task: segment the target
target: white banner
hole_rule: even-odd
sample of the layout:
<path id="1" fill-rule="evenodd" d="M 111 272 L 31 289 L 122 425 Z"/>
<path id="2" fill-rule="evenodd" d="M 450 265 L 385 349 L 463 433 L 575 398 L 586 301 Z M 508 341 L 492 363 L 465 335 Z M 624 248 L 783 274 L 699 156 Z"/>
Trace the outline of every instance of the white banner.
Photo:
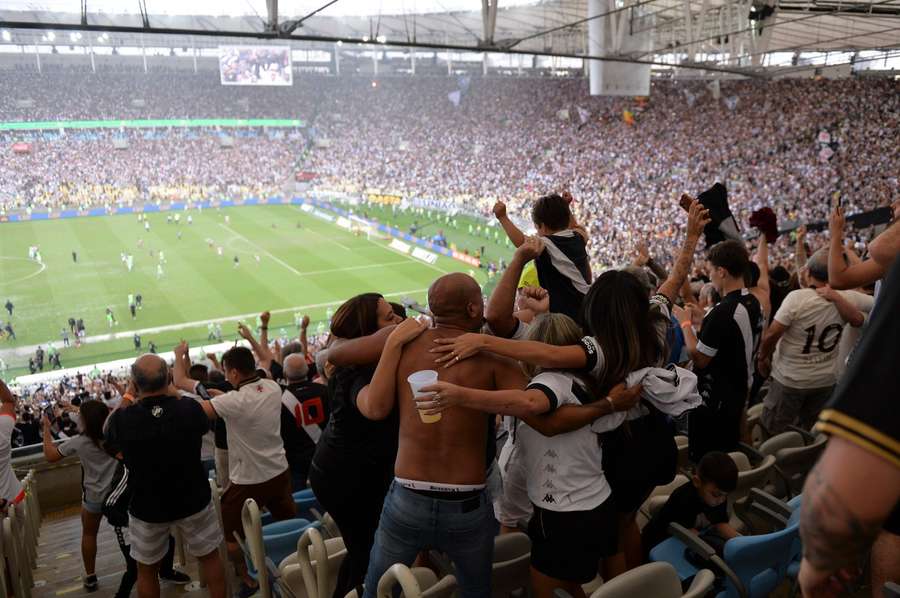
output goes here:
<path id="1" fill-rule="evenodd" d="M 389 247 L 405 254 L 409 253 L 411 246 L 406 243 L 395 238 L 390 242 Z"/>
<path id="2" fill-rule="evenodd" d="M 435 264 L 437 260 L 438 256 L 435 254 L 418 247 L 415 247 L 412 252 L 412 256 L 425 262 L 431 264 Z"/>
<path id="3" fill-rule="evenodd" d="M 351 221 L 341 215 L 336 221 L 337 226 L 349 230 L 351 229 Z"/>

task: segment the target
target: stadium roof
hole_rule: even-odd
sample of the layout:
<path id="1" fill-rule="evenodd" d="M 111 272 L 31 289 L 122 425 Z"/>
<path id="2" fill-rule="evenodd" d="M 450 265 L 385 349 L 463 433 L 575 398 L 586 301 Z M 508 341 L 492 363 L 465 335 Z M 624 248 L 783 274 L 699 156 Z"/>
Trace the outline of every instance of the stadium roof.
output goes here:
<path id="1" fill-rule="evenodd" d="M 302 40 L 381 42 L 390 45 L 420 45 L 458 49 L 544 53 L 565 56 L 588 55 L 587 0 L 133 0 L 85 0 L 86 11 L 79 0 L 6 0 L 0 10 L 0 27 L 61 28 L 112 28 L 122 34 L 152 31 L 169 34 L 166 44 L 187 45 L 185 36 L 263 37 Z M 751 71 L 763 69 L 781 52 L 783 64 L 790 64 L 793 53 L 826 52 L 835 53 L 827 65 L 861 59 L 855 52 L 876 56 L 900 56 L 900 0 L 782 0 L 774 7 L 774 0 L 601 0 L 632 32 L 653 32 L 649 50 L 607 53 L 603 56 L 637 60 L 686 62 Z M 218 45 L 222 40 L 191 38 L 191 44 Z"/>

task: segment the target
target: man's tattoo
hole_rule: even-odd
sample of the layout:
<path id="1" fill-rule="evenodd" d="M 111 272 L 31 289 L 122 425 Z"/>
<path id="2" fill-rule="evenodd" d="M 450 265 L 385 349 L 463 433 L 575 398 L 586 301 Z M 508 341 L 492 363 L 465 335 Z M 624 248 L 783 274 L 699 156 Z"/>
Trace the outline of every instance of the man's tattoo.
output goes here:
<path id="1" fill-rule="evenodd" d="M 881 527 L 880 523 L 862 521 L 851 511 L 822 475 L 817 465 L 810 474 L 802 506 L 800 531 L 803 543 L 804 556 L 817 568 L 827 570 L 834 570 L 858 565 L 870 547 Z"/>

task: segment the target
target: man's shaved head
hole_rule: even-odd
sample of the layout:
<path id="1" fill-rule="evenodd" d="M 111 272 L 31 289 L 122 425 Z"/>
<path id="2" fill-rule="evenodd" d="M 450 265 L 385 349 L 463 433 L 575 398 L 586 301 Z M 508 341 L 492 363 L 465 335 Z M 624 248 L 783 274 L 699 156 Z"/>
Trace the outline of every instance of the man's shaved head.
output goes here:
<path id="1" fill-rule="evenodd" d="M 462 273 L 451 273 L 437 279 L 430 287 L 428 297 L 429 308 L 436 320 L 453 321 L 475 325 L 480 326 L 483 318 L 483 301 L 480 285 L 471 277 Z"/>
<path id="2" fill-rule="evenodd" d="M 169 379 L 168 376 L 168 367 L 165 361 L 157 355 L 153 354 L 145 354 L 137 359 L 132 366 L 131 371 L 134 383 L 140 393 L 145 394 L 150 394 L 163 391 L 167 388 Z"/>

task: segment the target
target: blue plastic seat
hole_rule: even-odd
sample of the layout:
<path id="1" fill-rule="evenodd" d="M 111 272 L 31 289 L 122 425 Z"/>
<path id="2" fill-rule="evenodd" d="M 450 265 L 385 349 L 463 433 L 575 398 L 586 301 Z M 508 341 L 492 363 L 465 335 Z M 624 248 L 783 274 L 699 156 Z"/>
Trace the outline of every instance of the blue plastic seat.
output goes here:
<path id="1" fill-rule="evenodd" d="M 278 521 L 266 524 L 262 526 L 263 538 L 301 529 L 304 529 L 310 525 L 310 521 L 302 518 L 295 518 L 286 520 Z"/>
<path id="2" fill-rule="evenodd" d="M 304 518 L 314 522 L 317 518 L 312 511 L 314 509 L 320 512 L 323 510 L 314 496 L 304 496 L 298 498 L 295 494 L 294 501 L 296 508 L 296 516 L 299 518 Z"/>
<path id="3" fill-rule="evenodd" d="M 296 551 L 298 541 L 306 529 L 314 525 L 307 520 L 297 518 L 271 523 L 262 527 L 263 542 L 266 558 L 272 561 L 275 567 L 285 558 Z M 245 560 L 249 575 L 256 580 L 258 574 L 249 558 L 245 553 Z"/>
<path id="4" fill-rule="evenodd" d="M 311 488 L 308 488 L 295 492 L 292 495 L 295 500 L 300 499 L 314 498 L 314 494 Z"/>
<path id="5" fill-rule="evenodd" d="M 730 570 L 743 588 L 739 588 L 728 574 L 725 575 L 725 591 L 718 594 L 718 598 L 737 598 L 743 596 L 754 598 L 762 598 L 768 596 L 788 574 L 788 569 L 798 553 L 799 547 L 799 509 L 795 509 L 787 525 L 784 529 L 767 534 L 734 538 L 725 543 L 723 563 L 724 567 Z M 681 579 L 686 580 L 697 574 L 698 569 L 685 558 L 686 543 L 676 537 L 671 537 L 653 548 L 650 553 L 650 560 L 656 562 L 667 562 L 672 564 Z"/>

